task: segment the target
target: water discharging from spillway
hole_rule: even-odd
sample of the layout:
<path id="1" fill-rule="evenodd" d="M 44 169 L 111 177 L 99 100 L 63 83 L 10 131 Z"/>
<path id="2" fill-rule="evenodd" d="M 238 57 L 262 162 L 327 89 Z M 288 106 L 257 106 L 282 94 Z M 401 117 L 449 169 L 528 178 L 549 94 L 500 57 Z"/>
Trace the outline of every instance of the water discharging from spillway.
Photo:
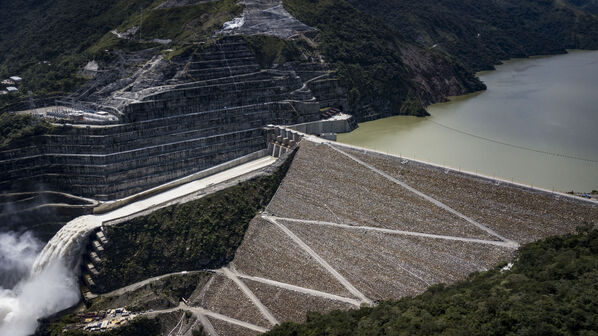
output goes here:
<path id="1" fill-rule="evenodd" d="M 19 237 L 12 234 L 0 234 L 0 253 L 6 244 L 9 248 L 20 245 L 20 249 L 12 249 L 13 253 L 0 256 L 0 266 L 3 271 L 13 272 L 17 266 L 21 270 L 28 267 L 30 272 L 13 287 L 6 289 L 0 287 L 0 336 L 24 336 L 33 334 L 38 325 L 38 319 L 49 316 L 70 307 L 78 302 L 80 298 L 77 278 L 78 274 L 78 267 L 82 250 L 87 243 L 88 237 L 95 229 L 101 226 L 101 220 L 94 216 L 84 216 L 75 219 L 64 226 L 46 245 L 36 257 L 40 244 L 36 241 L 25 235 Z"/>

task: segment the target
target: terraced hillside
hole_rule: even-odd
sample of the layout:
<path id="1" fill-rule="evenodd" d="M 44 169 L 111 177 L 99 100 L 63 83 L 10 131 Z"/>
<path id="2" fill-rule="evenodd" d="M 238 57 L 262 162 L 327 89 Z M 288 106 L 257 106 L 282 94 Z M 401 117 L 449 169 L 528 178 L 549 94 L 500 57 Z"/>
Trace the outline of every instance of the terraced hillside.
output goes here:
<path id="1" fill-rule="evenodd" d="M 262 128 L 268 124 L 292 124 L 320 119 L 320 104 L 294 71 L 262 70 L 242 38 L 231 37 L 222 39 L 190 56 L 185 62 L 171 64 L 159 58 L 149 62 L 145 69 L 141 69 L 134 81 L 104 97 L 100 97 L 101 92 L 88 92 L 86 97 L 101 100 L 103 106 L 119 116 L 121 122 L 115 125 L 66 127 L 57 132 L 14 142 L 0 151 L 0 188 L 4 191 L 35 191 L 42 182 L 46 189 L 67 192 L 100 200 L 109 200 L 123 197 L 207 168 L 266 148 L 265 134 Z M 154 67 L 174 67 L 174 78 L 160 81 L 157 87 L 147 78 Z"/>

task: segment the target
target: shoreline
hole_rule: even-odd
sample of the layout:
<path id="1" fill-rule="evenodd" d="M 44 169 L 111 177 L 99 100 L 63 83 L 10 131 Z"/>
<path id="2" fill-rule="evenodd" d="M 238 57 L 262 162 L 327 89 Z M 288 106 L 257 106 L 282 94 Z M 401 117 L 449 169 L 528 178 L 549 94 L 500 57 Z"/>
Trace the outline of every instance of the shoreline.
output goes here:
<path id="1" fill-rule="evenodd" d="M 553 55 L 538 55 L 522 58 L 514 58 L 504 61 L 495 70 L 478 72 L 475 76 L 496 74 L 482 81 L 492 88 L 463 95 L 447 97 L 447 101 L 426 106 L 430 118 L 407 118 L 400 116 L 379 119 L 388 121 L 365 126 L 362 122 L 357 130 L 338 138 L 340 142 L 392 153 L 403 156 L 405 154 L 423 158 L 427 162 L 479 171 L 488 176 L 499 178 L 566 192 L 574 191 L 578 194 L 589 194 L 598 187 L 592 180 L 596 154 L 590 145 L 592 136 L 587 133 L 586 126 L 592 123 L 593 118 L 587 111 L 592 99 L 582 100 L 587 93 L 585 89 L 595 87 L 590 77 L 597 50 L 584 50 L 570 49 L 565 53 Z M 565 80 L 559 85 L 546 84 L 550 75 L 542 75 L 539 66 L 546 68 L 555 67 L 557 79 L 567 73 L 579 77 L 584 87 L 568 84 L 571 80 Z M 552 103 L 550 98 L 559 90 L 570 93 L 563 98 L 566 103 Z M 572 113 L 563 113 L 570 102 L 584 102 Z M 502 76 L 495 73 L 508 66 Z M 535 61 L 554 58 L 558 61 Z M 513 67 L 515 62 L 525 62 L 521 65 Z M 498 154 L 494 157 L 488 154 L 494 151 Z M 574 57 L 564 60 L 558 60 L 562 57 Z M 586 124 L 574 120 L 587 120 Z M 447 129 L 435 129 L 436 125 Z M 587 135 L 577 137 L 575 133 Z"/>

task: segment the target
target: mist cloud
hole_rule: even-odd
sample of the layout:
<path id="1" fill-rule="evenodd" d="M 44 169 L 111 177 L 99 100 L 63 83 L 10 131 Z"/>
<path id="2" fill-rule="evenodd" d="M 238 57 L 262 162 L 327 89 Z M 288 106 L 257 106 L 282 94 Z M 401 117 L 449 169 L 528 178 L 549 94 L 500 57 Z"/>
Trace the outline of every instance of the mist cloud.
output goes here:
<path id="1" fill-rule="evenodd" d="M 7 284 L 17 281 L 15 285 L 0 288 L 0 336 L 26 336 L 34 333 L 38 325 L 38 319 L 54 314 L 75 304 L 79 301 L 79 293 L 77 279 L 73 271 L 64 266 L 60 259 L 48 265 L 39 272 L 31 272 L 32 267 L 41 248 L 41 244 L 30 234 L 17 235 L 3 232 L 0 236 L 0 271 Z"/>
<path id="2" fill-rule="evenodd" d="M 0 233 L 0 288 L 5 289 L 11 289 L 23 278 L 29 275 L 32 266 L 38 253 L 41 249 L 42 245 L 31 233 L 28 232 L 21 235 L 10 233 Z"/>

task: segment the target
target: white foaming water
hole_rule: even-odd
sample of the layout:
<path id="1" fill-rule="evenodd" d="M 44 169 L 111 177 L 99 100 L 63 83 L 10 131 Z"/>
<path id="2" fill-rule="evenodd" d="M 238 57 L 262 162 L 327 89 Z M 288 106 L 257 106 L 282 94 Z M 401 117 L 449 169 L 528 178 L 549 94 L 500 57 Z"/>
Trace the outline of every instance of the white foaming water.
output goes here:
<path id="1" fill-rule="evenodd" d="M 82 249 L 86 245 L 89 234 L 101 225 L 101 220 L 93 216 L 82 216 L 68 223 L 53 237 L 38 255 L 40 244 L 28 234 L 18 238 L 13 235 L 0 235 L 0 265 L 8 267 L 13 264 L 13 270 L 29 269 L 28 274 L 24 277 L 11 289 L 0 288 L 0 336 L 26 336 L 34 333 L 38 325 L 38 319 L 49 316 L 76 304 L 80 300 L 77 277 L 77 269 Z M 14 243 L 18 248 L 4 251 L 2 241 Z"/>
<path id="2" fill-rule="evenodd" d="M 61 261 L 63 265 L 70 269 L 74 269 L 78 264 L 81 250 L 87 243 L 87 238 L 93 230 L 100 227 L 102 222 L 97 216 L 83 216 L 75 219 L 65 225 L 46 245 L 33 264 L 33 275 L 42 271 L 48 265 L 56 261 Z"/>

